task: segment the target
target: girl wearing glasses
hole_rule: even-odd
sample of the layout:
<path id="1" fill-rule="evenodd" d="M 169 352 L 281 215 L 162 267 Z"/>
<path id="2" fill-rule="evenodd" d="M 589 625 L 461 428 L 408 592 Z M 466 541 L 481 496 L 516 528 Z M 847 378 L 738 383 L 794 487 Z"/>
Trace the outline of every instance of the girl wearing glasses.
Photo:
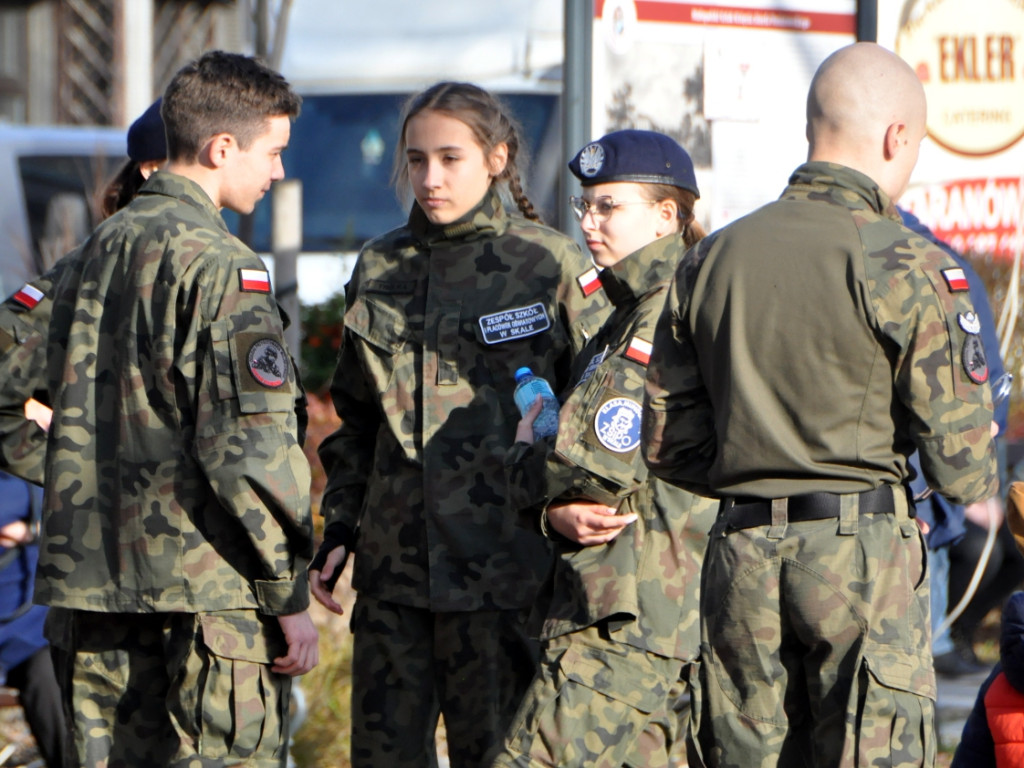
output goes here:
<path id="1" fill-rule="evenodd" d="M 435 765 L 434 739 L 439 713 L 444 717 L 451 766 L 479 767 L 487 750 L 499 743 L 535 669 L 538 647 L 528 639 L 524 623 L 550 562 L 550 549 L 539 532 L 518 525 L 507 500 L 503 461 L 520 416 L 513 400 L 514 371 L 525 365 L 557 386 L 567 384 L 570 363 L 607 315 L 607 300 L 576 279 L 594 267 L 572 240 L 540 224 L 519 182 L 519 131 L 493 95 L 471 84 L 446 82 L 415 95 L 405 107 L 396 152 L 396 182 L 414 198 L 407 224 L 366 244 L 347 288 L 342 348 L 331 391 L 342 426 L 319 447 L 329 480 L 322 501 L 325 523 L 324 544 L 310 568 L 311 593 L 328 609 L 342 612 L 330 591 L 349 550 L 355 553 L 353 584 L 358 593 L 353 613 L 352 765 L 361 768 Z M 521 216 L 506 212 L 501 193 L 510 197 Z"/>
<path id="2" fill-rule="evenodd" d="M 681 725 L 675 707 L 681 691 L 688 687 L 697 712 L 698 586 L 702 553 L 718 504 L 649 476 L 638 448 L 644 387 L 654 329 L 679 258 L 704 235 L 692 212 L 698 190 L 690 156 L 671 138 L 651 131 L 625 130 L 610 134 L 582 148 L 568 165 L 584 189 L 571 200 L 614 313 L 575 361 L 570 387 L 564 395 L 557 437 L 532 443 L 532 422 L 537 406 L 520 422 L 516 443 L 508 455 L 509 493 L 516 508 L 539 510 L 541 526 L 557 547 L 558 557 L 550 588 L 541 638 L 545 645 L 542 661 L 494 766 L 667 766 Z M 690 765 L 702 764 L 692 751 Z"/>

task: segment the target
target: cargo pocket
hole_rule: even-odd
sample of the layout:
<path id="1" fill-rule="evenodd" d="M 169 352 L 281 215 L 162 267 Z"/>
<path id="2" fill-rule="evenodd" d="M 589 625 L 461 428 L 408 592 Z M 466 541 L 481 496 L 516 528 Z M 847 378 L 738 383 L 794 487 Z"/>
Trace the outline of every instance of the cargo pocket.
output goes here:
<path id="1" fill-rule="evenodd" d="M 861 702 L 854 736 L 861 765 L 932 765 L 936 751 L 934 702 L 936 695 L 934 672 L 924 659 L 873 649 L 866 653 L 859 677 L 861 690 L 852 695 L 850 699 Z"/>
<path id="2" fill-rule="evenodd" d="M 286 647 L 276 617 L 259 617 L 255 612 L 240 610 L 200 614 L 201 630 L 197 653 L 205 657 L 197 681 L 200 698 L 200 754 L 205 758 L 215 759 L 234 758 L 258 761 L 281 757 L 287 738 L 285 714 L 288 710 L 291 678 L 271 673 L 270 666 L 273 659 L 284 654 Z"/>
<path id="3" fill-rule="evenodd" d="M 507 747 L 513 753 L 529 755 L 531 765 L 581 765 L 622 766 L 636 746 L 637 739 L 650 722 L 652 713 L 663 711 L 667 704 L 668 692 L 665 678 L 622 646 L 599 650 L 571 646 L 556 662 L 546 662 L 543 674 L 535 679 L 509 732 Z M 622 649 L 628 655 L 614 655 Z"/>

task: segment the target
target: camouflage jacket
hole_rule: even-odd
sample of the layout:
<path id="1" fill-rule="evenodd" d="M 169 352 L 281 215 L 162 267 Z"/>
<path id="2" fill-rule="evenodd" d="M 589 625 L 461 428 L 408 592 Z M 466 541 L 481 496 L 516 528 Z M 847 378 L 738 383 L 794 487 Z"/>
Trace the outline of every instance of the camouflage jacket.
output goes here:
<path id="1" fill-rule="evenodd" d="M 639 450 L 641 407 L 653 333 L 673 272 L 684 249 L 680 237 L 665 237 L 650 244 L 600 273 L 601 281 L 614 306 L 613 314 L 576 360 L 570 389 L 561 408 L 559 430 L 553 452 L 548 441 L 515 444 L 508 454 L 509 495 L 515 508 L 536 510 L 555 500 L 590 499 L 618 507 L 621 514 L 636 513 L 639 518 L 608 544 L 582 547 L 555 534 L 557 557 L 542 633 L 544 640 L 609 619 L 616 639 L 660 655 L 689 660 L 699 653 L 699 576 L 708 532 L 718 510 L 718 501 L 702 498 L 649 475 Z"/>
<path id="2" fill-rule="evenodd" d="M 503 460 L 520 417 L 513 399 L 515 369 L 526 365 L 558 387 L 567 384 L 571 362 L 606 316 L 607 303 L 596 282 L 596 270 L 570 239 L 546 227 L 506 213 L 494 191 L 462 219 L 444 227 L 431 226 L 416 205 L 406 225 L 366 244 L 346 291 L 347 307 L 341 353 L 331 392 L 342 426 L 321 445 L 320 452 L 328 477 L 322 507 L 328 525 L 356 531 L 354 587 L 379 599 L 440 611 L 513 609 L 529 605 L 551 561 L 546 541 L 538 533 L 518 526 L 506 500 Z"/>
<path id="3" fill-rule="evenodd" d="M 0 304 L 0 468 L 42 486 L 45 456 L 46 434 L 37 424 L 24 418 L 24 402 L 32 397 L 45 404 L 49 403 L 46 384 L 47 331 L 52 310 L 52 287 L 75 254 L 71 254 L 56 263 L 47 273 L 30 281 Z"/>
<path id="4" fill-rule="evenodd" d="M 309 468 L 297 440 L 297 378 L 284 347 L 282 322 L 263 262 L 228 232 L 218 210 L 197 184 L 168 172 L 157 172 L 130 205 L 100 225 L 63 272 L 55 288 L 49 336 L 48 380 L 54 411 L 47 452 L 41 553 L 36 588 L 36 602 L 62 607 L 113 612 L 200 611 L 247 608 L 273 615 L 294 613 L 308 606 L 308 585 L 303 574 L 311 553 Z"/>
<path id="5" fill-rule="evenodd" d="M 656 332 L 644 417 L 645 455 L 654 473 L 671 480 L 709 486 L 716 493 L 776 498 L 814 491 L 853 493 L 908 479 L 908 458 L 917 446 L 924 473 L 931 486 L 955 502 L 967 503 L 992 495 L 996 489 L 995 455 L 990 437 L 991 405 L 987 364 L 963 273 L 948 255 L 902 226 L 893 202 L 865 175 L 843 166 L 814 161 L 797 168 L 781 198 L 704 239 L 683 258 Z"/>

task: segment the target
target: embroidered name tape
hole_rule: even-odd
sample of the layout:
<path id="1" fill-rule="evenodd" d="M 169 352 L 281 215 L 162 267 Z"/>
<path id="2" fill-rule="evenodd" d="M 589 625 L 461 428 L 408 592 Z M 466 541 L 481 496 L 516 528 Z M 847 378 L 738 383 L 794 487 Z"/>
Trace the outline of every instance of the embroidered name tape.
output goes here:
<path id="1" fill-rule="evenodd" d="M 600 443 L 611 452 L 624 453 L 634 449 L 640 444 L 641 426 L 641 407 L 639 403 L 631 399 L 623 397 L 608 399 L 599 409 L 594 420 L 595 433 Z"/>
<path id="2" fill-rule="evenodd" d="M 30 284 L 25 284 L 18 292 L 13 295 L 13 299 L 27 308 L 32 309 L 43 299 L 44 293 Z"/>
<path id="3" fill-rule="evenodd" d="M 539 302 L 535 304 L 482 316 L 479 321 L 484 340 L 489 345 L 511 341 L 542 333 L 550 328 L 551 323 L 543 304 Z"/>
<path id="4" fill-rule="evenodd" d="M 241 291 L 268 293 L 270 292 L 270 282 L 269 273 L 264 270 L 243 268 L 239 270 L 240 285 Z"/>

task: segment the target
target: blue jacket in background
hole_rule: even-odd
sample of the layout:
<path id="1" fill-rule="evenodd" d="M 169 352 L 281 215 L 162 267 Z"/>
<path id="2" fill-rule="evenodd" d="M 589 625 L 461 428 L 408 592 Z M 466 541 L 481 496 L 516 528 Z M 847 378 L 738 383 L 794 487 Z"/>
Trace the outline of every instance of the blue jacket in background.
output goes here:
<path id="1" fill-rule="evenodd" d="M 0 570 L 0 683 L 5 679 L 7 671 L 21 664 L 47 645 L 43 635 L 43 625 L 47 611 L 44 606 L 31 606 L 25 613 L 19 610 L 32 601 L 35 570 L 38 557 L 38 544 L 31 544 L 17 548 L 9 563 Z M 29 520 L 32 513 L 32 494 L 40 494 L 41 490 L 22 480 L 0 471 L 0 527 L 21 520 Z M 0 546 L 0 557 L 4 557 L 8 550 Z"/>

